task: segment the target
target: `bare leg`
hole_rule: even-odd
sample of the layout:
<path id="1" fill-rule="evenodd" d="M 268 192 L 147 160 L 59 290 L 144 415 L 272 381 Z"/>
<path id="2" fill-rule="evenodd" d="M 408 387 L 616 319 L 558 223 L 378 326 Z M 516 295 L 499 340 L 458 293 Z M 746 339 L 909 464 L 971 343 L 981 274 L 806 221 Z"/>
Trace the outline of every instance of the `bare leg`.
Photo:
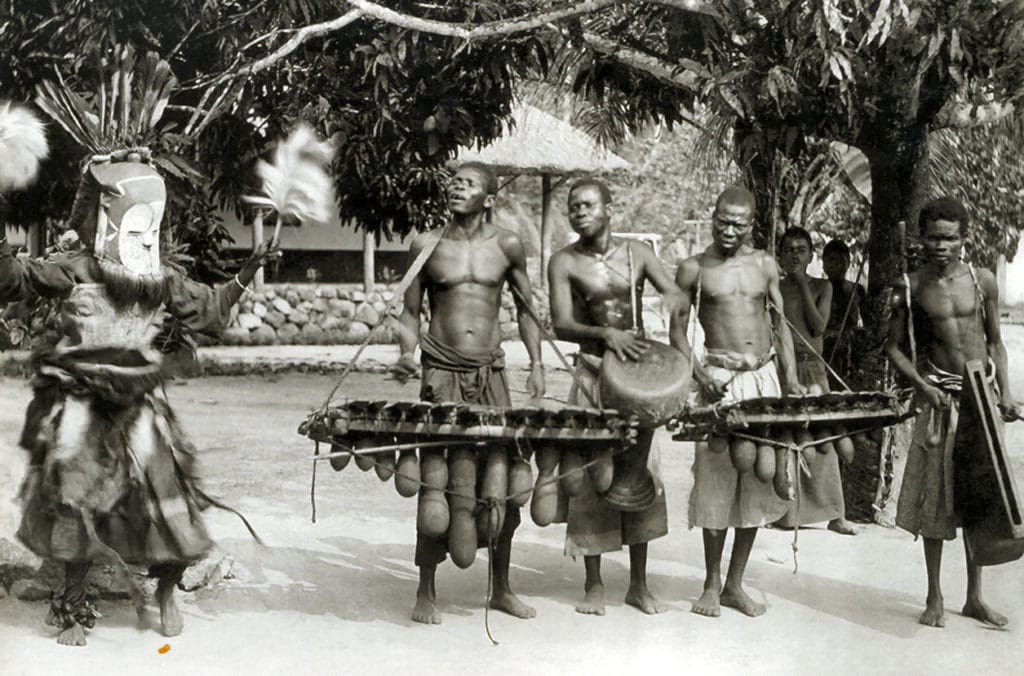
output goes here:
<path id="1" fill-rule="evenodd" d="M 605 615 L 604 585 L 601 576 L 601 555 L 594 556 L 584 556 L 585 576 L 585 596 L 581 603 L 576 606 L 576 611 L 582 614 Z"/>
<path id="2" fill-rule="evenodd" d="M 419 565 L 419 580 L 416 603 L 411 616 L 414 621 L 429 624 L 441 624 L 441 617 L 437 611 L 435 581 L 436 565 Z"/>
<path id="3" fill-rule="evenodd" d="M 754 601 L 743 589 L 743 579 L 756 534 L 757 528 L 736 528 L 735 532 L 733 549 L 726 580 L 720 599 L 721 605 L 737 609 L 749 616 L 754 617 L 764 614 L 767 609 L 765 605 Z"/>
<path id="4" fill-rule="evenodd" d="M 704 590 L 701 596 L 692 606 L 692 612 L 703 615 L 713 617 L 720 617 L 720 594 L 722 589 L 721 572 L 721 561 L 724 548 L 727 530 L 702 529 L 703 538 L 706 574 L 704 585 Z"/>
<path id="5" fill-rule="evenodd" d="M 630 586 L 625 598 L 625 603 L 635 606 L 643 612 L 650 615 L 661 613 L 668 609 L 667 605 L 657 600 L 648 589 L 646 581 L 646 570 L 648 547 L 647 542 L 629 546 L 630 562 Z"/>
<path id="6" fill-rule="evenodd" d="M 65 563 L 65 572 L 64 591 L 62 599 L 65 609 L 74 609 L 85 602 L 87 576 L 91 565 L 90 561 Z M 86 646 L 86 637 L 84 627 L 76 621 L 66 628 L 61 618 L 53 615 L 47 618 L 47 622 L 63 628 L 56 639 L 59 644 L 69 646 Z"/>
<path id="7" fill-rule="evenodd" d="M 837 517 L 837 518 L 830 520 L 827 525 L 828 530 L 844 535 L 857 535 L 858 531 L 843 517 Z"/>
<path id="8" fill-rule="evenodd" d="M 942 539 L 923 538 L 928 585 L 928 592 L 926 600 L 926 609 L 919 618 L 919 622 L 927 626 L 944 627 L 945 623 L 943 601 L 940 582 L 941 562 L 943 543 Z"/>
<path id="9" fill-rule="evenodd" d="M 965 540 L 965 548 L 968 578 L 967 593 L 967 599 L 962 611 L 962 615 L 999 627 L 1006 626 L 1008 622 L 1007 618 L 988 607 L 981 598 L 981 583 L 982 567 L 974 564 Z"/>
<path id="10" fill-rule="evenodd" d="M 164 636 L 171 637 L 181 634 L 183 627 L 183 619 L 175 599 L 176 588 L 181 579 L 186 567 L 182 564 L 165 564 L 158 567 L 153 567 L 150 573 L 155 573 L 158 578 L 158 582 L 155 597 L 160 609 L 161 632 Z"/>
<path id="11" fill-rule="evenodd" d="M 507 515 L 497 543 L 494 548 L 493 559 L 490 563 L 493 577 L 493 591 L 490 604 L 491 609 L 500 610 L 523 619 L 529 619 L 536 616 L 536 610 L 519 599 L 510 589 L 509 576 L 512 543 L 512 539 L 517 523 L 511 519 Z"/>

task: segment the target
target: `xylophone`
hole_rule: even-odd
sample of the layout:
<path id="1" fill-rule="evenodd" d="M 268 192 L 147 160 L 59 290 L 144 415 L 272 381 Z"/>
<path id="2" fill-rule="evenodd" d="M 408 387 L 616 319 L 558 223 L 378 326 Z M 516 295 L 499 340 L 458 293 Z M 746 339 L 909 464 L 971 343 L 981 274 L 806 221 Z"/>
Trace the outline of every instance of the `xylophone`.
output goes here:
<path id="1" fill-rule="evenodd" d="M 299 427 L 299 433 L 315 441 L 332 444 L 330 453 L 317 456 L 316 460 L 328 460 L 336 471 L 342 470 L 354 456 L 357 467 L 367 472 L 372 466 L 381 480 L 395 479 L 395 488 L 404 498 L 418 495 L 417 530 L 427 537 L 448 536 L 449 552 L 457 566 L 468 567 L 474 561 L 478 542 L 494 539 L 504 521 L 505 502 L 519 508 L 532 498 L 531 517 L 540 526 L 566 520 L 569 497 L 582 491 L 586 471 L 598 485 L 608 485 L 613 471 L 613 457 L 635 444 L 638 422 L 635 417 L 606 409 L 602 410 L 570 406 L 550 408 L 532 406 L 503 408 L 452 403 L 353 400 L 333 403 L 312 413 Z M 532 455 L 539 474 L 534 482 L 530 463 Z"/>
<path id="2" fill-rule="evenodd" d="M 666 424 L 676 441 L 707 441 L 712 452 L 729 452 L 733 465 L 741 472 L 752 471 L 761 482 L 772 482 L 779 497 L 785 500 L 795 499 L 797 473 L 802 457 L 805 462 L 816 452 L 836 452 L 844 462 L 852 461 L 854 450 L 852 437 L 880 427 L 890 426 L 915 415 L 912 389 L 893 394 L 874 392 L 846 392 L 752 399 L 711 406 L 686 409 Z"/>

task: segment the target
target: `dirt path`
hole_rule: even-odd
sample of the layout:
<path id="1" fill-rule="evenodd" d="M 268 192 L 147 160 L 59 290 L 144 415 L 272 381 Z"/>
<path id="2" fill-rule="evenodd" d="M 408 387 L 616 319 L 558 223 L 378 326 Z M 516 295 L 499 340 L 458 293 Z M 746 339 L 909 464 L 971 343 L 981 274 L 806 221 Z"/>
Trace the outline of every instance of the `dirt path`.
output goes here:
<path id="1" fill-rule="evenodd" d="M 0 599 L 0 647 L 4 674 L 65 672 L 72 663 L 76 673 L 339 673 L 399 673 L 615 672 L 661 666 L 700 672 L 892 673 L 1017 671 L 1023 658 L 1024 566 L 1020 562 L 986 570 L 986 594 L 1012 620 L 1010 631 L 994 631 L 958 615 L 965 586 L 960 542 L 946 548 L 944 583 L 949 614 L 946 630 L 927 629 L 915 623 L 925 594 L 921 547 L 904 533 L 871 526 L 852 539 L 816 529 L 800 531 L 800 573 L 794 576 L 790 532 L 761 531 L 750 564 L 750 587 L 770 606 L 767 616 L 753 620 L 727 610 L 720 619 L 706 619 L 687 612 L 700 587 L 703 571 L 700 534 L 685 528 L 685 503 L 690 485 L 691 446 L 660 439 L 672 532 L 651 546 L 650 580 L 653 591 L 672 605 L 669 613 L 649 618 L 620 602 L 628 581 L 626 553 L 605 557 L 604 574 L 610 601 L 606 617 L 582 617 L 572 610 L 582 591 L 583 565 L 562 556 L 564 526 L 538 528 L 526 517 L 513 552 L 513 586 L 539 613 L 531 622 L 492 613 L 491 628 L 501 645 L 491 647 L 483 630 L 486 568 L 483 554 L 467 572 L 443 565 L 437 582 L 444 624 L 437 627 L 416 626 L 409 618 L 416 578 L 412 562 L 415 503 L 351 465 L 340 474 L 321 467 L 317 492 L 318 523 L 310 523 L 309 475 L 311 445 L 295 433 L 297 425 L 331 388 L 332 377 L 292 375 L 260 378 L 212 378 L 171 384 L 168 394 L 201 449 L 208 490 L 244 510 L 268 544 L 255 546 L 232 515 L 210 512 L 210 525 L 221 546 L 250 573 L 196 594 L 184 594 L 185 633 L 172 640 L 135 628 L 134 612 L 127 603 L 102 603 L 105 616 L 84 650 L 59 647 L 41 621 L 46 605 Z M 0 392 L 0 486 L 7 497 L 25 462 L 14 445 L 29 391 L 25 380 L 2 380 Z M 347 388 L 352 397 L 415 397 L 417 383 L 401 387 L 376 375 L 354 374 Z M 0 536 L 11 537 L 17 509 L 6 500 L 0 504 Z M 563 372 L 548 386 L 552 396 L 565 397 L 569 380 Z M 1024 424 L 1011 428 L 1010 447 L 1024 447 Z M 514 371 L 513 384 L 521 399 L 526 372 Z M 1014 380 L 1024 395 L 1024 365 L 1014 367 Z M 1019 449 L 1015 455 L 1018 478 L 1024 480 Z"/>

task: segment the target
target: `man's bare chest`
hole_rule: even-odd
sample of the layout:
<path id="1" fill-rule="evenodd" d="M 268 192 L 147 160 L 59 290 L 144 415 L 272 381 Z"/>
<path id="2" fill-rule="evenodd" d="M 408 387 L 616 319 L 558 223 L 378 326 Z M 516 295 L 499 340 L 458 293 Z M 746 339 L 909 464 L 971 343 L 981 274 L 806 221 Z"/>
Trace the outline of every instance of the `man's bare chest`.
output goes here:
<path id="1" fill-rule="evenodd" d="M 490 238 L 482 241 L 460 241 L 442 240 L 431 256 L 426 266 L 427 275 L 433 284 L 443 288 L 465 283 L 472 283 L 491 286 L 500 284 L 507 274 L 510 263 L 498 244 L 496 238 Z"/>
<path id="2" fill-rule="evenodd" d="M 748 298 L 752 299 L 764 297 L 767 289 L 767 279 L 759 267 L 753 264 L 727 264 L 706 268 L 702 271 L 701 280 L 701 293 L 703 298 L 712 302 L 725 301 L 732 298 Z"/>
<path id="3" fill-rule="evenodd" d="M 630 270 L 627 260 L 619 261 L 615 259 L 597 259 L 589 257 L 580 257 L 575 263 L 569 278 L 574 295 L 589 302 L 619 299 L 628 300 L 630 288 Z"/>
<path id="4" fill-rule="evenodd" d="M 922 280 L 914 293 L 914 300 L 921 310 L 934 320 L 954 319 L 972 316 L 977 309 L 978 300 L 977 291 L 969 276 L 965 275 L 949 281 L 935 280 Z"/>

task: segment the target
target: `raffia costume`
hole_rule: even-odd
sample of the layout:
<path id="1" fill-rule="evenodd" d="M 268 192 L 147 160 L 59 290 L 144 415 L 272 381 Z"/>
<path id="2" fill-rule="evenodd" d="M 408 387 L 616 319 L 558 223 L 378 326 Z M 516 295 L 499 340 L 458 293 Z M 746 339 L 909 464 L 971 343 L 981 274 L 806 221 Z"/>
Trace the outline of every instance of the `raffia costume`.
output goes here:
<path id="1" fill-rule="evenodd" d="M 30 465 L 22 487 L 24 511 L 17 537 L 38 556 L 66 563 L 65 592 L 54 604 L 50 622 L 67 628 L 75 622 L 90 627 L 97 615 L 85 601 L 85 580 L 91 560 L 102 558 L 121 564 L 146 564 L 163 585 L 176 584 L 188 564 L 202 557 L 213 546 L 199 513 L 210 499 L 199 488 L 195 473 L 195 452 L 168 403 L 160 375 L 161 357 L 150 344 L 168 314 L 196 331 L 217 331 L 225 326 L 231 303 L 228 284 L 216 289 L 196 283 L 159 266 L 158 234 L 166 197 L 164 181 L 137 153 L 128 162 L 93 157 L 84 173 L 70 221 L 86 248 L 45 260 L 15 259 L 5 242 L 0 248 L 0 303 L 40 297 L 60 299 L 64 336 L 57 345 L 34 354 L 33 398 L 28 408 L 20 443 L 30 454 Z"/>

